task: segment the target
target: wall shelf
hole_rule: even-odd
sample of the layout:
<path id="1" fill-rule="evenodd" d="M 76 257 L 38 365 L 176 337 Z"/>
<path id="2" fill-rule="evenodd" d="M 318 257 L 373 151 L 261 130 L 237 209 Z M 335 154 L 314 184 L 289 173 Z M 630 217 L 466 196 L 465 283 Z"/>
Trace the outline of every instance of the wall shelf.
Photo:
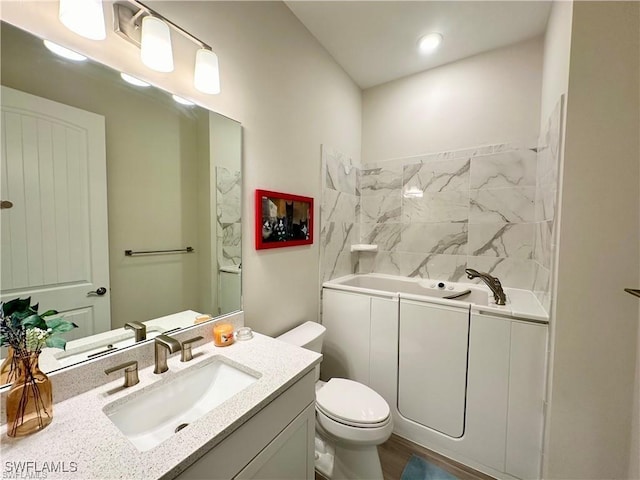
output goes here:
<path id="1" fill-rule="evenodd" d="M 370 244 L 352 244 L 351 247 L 351 252 L 377 252 L 378 248 L 378 245 Z"/>

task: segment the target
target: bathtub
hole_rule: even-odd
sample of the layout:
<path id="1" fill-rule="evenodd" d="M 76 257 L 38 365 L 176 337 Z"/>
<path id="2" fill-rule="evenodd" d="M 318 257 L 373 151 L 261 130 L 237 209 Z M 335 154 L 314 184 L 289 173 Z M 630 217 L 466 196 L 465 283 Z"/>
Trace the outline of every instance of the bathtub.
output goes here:
<path id="1" fill-rule="evenodd" d="M 322 323 L 326 326 L 321 374 L 323 380 L 335 377 L 349 378 L 370 386 L 384 398 L 390 406 L 394 424 L 394 433 L 499 479 L 540 478 L 543 414 L 548 317 L 531 291 L 505 288 L 507 303 L 503 306 L 496 305 L 488 288 L 480 285 L 375 274 L 342 276 L 324 283 L 322 297 Z"/>
<path id="2" fill-rule="evenodd" d="M 371 273 L 373 274 L 357 274 L 345 276 L 324 282 L 321 287 L 325 288 L 379 296 L 400 298 L 456 307 L 469 307 L 472 312 L 480 313 L 504 315 L 521 320 L 540 323 L 548 323 L 549 316 L 532 291 L 510 288 L 504 288 L 507 300 L 505 305 L 497 305 L 490 290 L 484 285 L 416 278 Z"/>
<path id="3" fill-rule="evenodd" d="M 489 290 L 476 285 L 425 279 L 415 279 L 397 276 L 378 274 L 362 274 L 358 275 L 350 275 L 325 282 L 324 287 L 377 295 L 396 295 L 406 298 L 421 297 L 416 300 L 437 301 L 434 303 L 442 303 L 436 300 L 443 300 L 445 304 L 459 305 L 461 303 L 488 306 L 490 301 L 490 294 Z"/>

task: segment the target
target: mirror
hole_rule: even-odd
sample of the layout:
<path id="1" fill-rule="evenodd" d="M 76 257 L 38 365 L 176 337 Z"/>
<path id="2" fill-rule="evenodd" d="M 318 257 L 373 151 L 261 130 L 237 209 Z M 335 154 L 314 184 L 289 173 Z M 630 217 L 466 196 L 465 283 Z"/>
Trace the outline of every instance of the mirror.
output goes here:
<path id="1" fill-rule="evenodd" d="M 213 317 L 241 309 L 241 124 L 198 106 L 178 104 L 170 94 L 152 86 L 135 86 L 123 81 L 119 72 L 91 61 L 72 62 L 47 51 L 41 39 L 3 22 L 1 28 L 2 148 L 2 278 L 0 294 L 3 301 L 28 296 L 44 310 L 55 309 L 80 327 L 67 333 L 67 351 L 42 352 L 41 366 L 46 372 L 135 343 L 135 324 L 124 328 L 126 323 L 141 322 L 146 326 L 146 338 L 194 324 L 196 317 L 206 313 Z"/>

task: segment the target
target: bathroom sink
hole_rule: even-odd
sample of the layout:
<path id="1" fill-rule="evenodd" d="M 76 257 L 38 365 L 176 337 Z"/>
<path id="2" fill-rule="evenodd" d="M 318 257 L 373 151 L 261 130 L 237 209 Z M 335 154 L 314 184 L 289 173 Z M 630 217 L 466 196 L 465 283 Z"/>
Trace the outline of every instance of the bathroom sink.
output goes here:
<path id="1" fill-rule="evenodd" d="M 217 356 L 202 364 L 196 365 L 167 380 L 151 386 L 138 393 L 104 406 L 103 412 L 134 445 L 139 451 L 146 451 L 158 445 L 203 416 L 216 407 L 257 381 L 260 375 L 256 372 L 248 373 L 232 363 L 224 357 Z"/>

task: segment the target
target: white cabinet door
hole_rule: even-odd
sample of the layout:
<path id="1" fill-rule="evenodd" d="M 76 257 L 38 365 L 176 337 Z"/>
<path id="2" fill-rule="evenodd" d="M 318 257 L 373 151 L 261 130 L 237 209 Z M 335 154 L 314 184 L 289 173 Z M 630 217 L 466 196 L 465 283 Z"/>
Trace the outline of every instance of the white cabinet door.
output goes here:
<path id="1" fill-rule="evenodd" d="M 540 478 L 544 413 L 544 403 L 546 367 L 547 326 L 521 322 L 511 321 L 511 347 L 509 383 L 508 421 L 506 459 L 506 472 L 514 476 L 525 479 Z"/>
<path id="2" fill-rule="evenodd" d="M 432 306 L 428 304 L 400 299 L 398 398 L 398 409 L 403 416 L 420 424 L 455 438 L 462 437 L 464 430 L 469 322 L 469 310 L 442 306 Z"/>
<path id="3" fill-rule="evenodd" d="M 370 377 L 369 357 L 370 353 L 370 306 L 371 298 L 367 295 L 355 294 L 323 288 L 322 323 L 326 328 L 323 346 L 323 360 L 321 366 L 321 373 L 322 379 L 327 380 L 331 378 L 346 378 L 369 385 Z"/>
<path id="4" fill-rule="evenodd" d="M 272 480 L 297 480 L 314 478 L 314 463 L 315 405 L 310 405 L 292 422 L 243 469 L 235 478 L 239 480 L 249 479 Z"/>
<path id="5" fill-rule="evenodd" d="M 460 445 L 460 451 L 470 458 L 499 471 L 505 471 L 505 458 L 509 377 L 509 367 L 511 322 L 507 319 L 471 314 L 466 422 L 464 440 Z"/>

